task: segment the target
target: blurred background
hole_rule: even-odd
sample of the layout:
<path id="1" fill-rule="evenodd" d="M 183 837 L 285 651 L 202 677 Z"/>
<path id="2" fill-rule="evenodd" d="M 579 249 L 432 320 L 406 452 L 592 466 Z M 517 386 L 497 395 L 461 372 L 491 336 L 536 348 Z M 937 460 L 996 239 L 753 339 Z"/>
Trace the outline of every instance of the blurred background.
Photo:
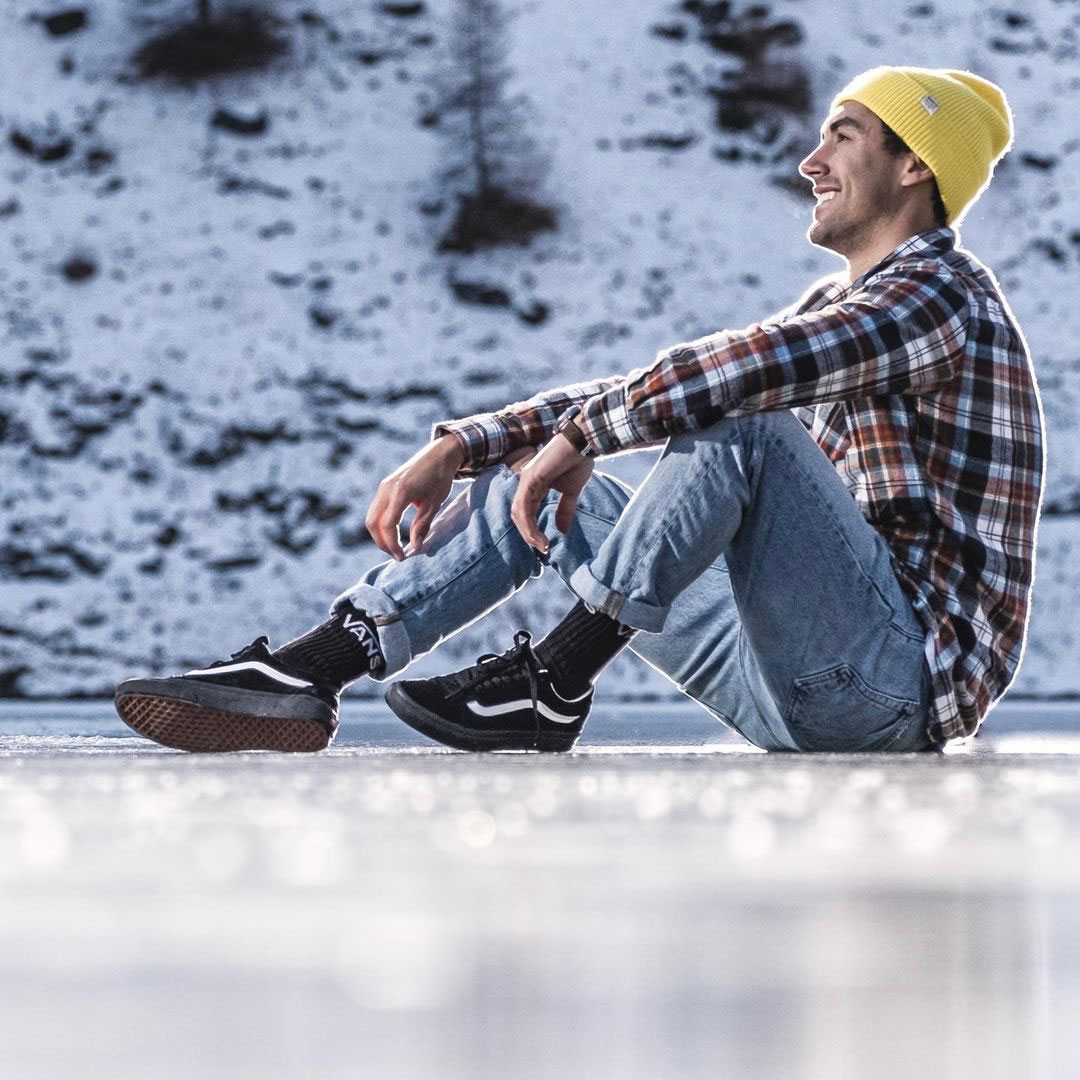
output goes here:
<path id="1" fill-rule="evenodd" d="M 796 163 L 812 148 L 832 95 L 856 72 L 882 62 L 968 68 L 1001 84 L 1016 114 L 1017 143 L 960 229 L 960 241 L 994 270 L 1030 345 L 1042 391 L 1051 451 L 1031 629 L 1014 697 L 1080 694 L 1072 615 L 1080 602 L 1080 574 L 1072 554 L 1080 502 L 1076 405 L 1080 376 L 1080 226 L 1077 49 L 1080 6 L 1055 0 L 1018 4 L 780 0 L 769 3 L 627 0 L 615 6 L 579 0 L 401 2 L 172 0 L 3 0 L 0 24 L 0 696 L 106 696 L 126 674 L 177 671 L 226 655 L 263 632 L 277 645 L 322 619 L 331 600 L 380 557 L 362 524 L 377 482 L 425 441 L 433 421 L 498 407 L 542 388 L 640 366 L 675 342 L 764 319 L 842 263 L 804 240 L 813 205 Z M 441 671 L 506 644 L 519 625 L 543 633 L 570 598 L 549 575 L 415 669 Z M 670 697 L 673 688 L 627 653 L 610 685 L 629 697 Z M 651 454 L 615 458 L 610 469 L 634 483 L 646 474 Z M 379 694 L 366 680 L 349 693 Z"/>
<path id="2" fill-rule="evenodd" d="M 5 1077 L 565 1077 L 953 1078 L 1063 1080 L 1080 1061 L 1080 736 L 1074 614 L 1080 607 L 1077 397 L 1080 386 L 1079 2 L 1031 2 L 588 0 L 262 0 L 0 0 L 0 698 L 0 795 L 0 1031 Z M 546 387 L 642 366 L 673 343 L 767 318 L 843 263 L 805 242 L 813 204 L 796 165 L 813 147 L 833 94 L 853 75 L 880 62 L 969 68 L 1003 86 L 1016 113 L 1017 143 L 960 229 L 960 241 L 995 271 L 1030 345 L 1047 415 L 1049 470 L 1027 654 L 1011 699 L 979 738 L 941 755 L 766 755 L 753 750 L 628 654 L 618 659 L 577 753 L 563 756 L 451 754 L 400 725 L 378 700 L 350 702 L 333 749 L 318 755 L 179 755 L 131 735 L 106 700 L 33 702 L 26 697 L 108 697 L 121 677 L 200 666 L 267 632 L 274 645 L 305 630 L 379 555 L 362 524 L 377 482 L 424 443 L 433 422 L 502 406 Z M 544 633 L 570 596 L 548 575 L 416 666 L 445 671 L 506 645 L 517 626 Z M 653 455 L 639 452 L 603 464 L 632 483 L 645 477 Z"/>

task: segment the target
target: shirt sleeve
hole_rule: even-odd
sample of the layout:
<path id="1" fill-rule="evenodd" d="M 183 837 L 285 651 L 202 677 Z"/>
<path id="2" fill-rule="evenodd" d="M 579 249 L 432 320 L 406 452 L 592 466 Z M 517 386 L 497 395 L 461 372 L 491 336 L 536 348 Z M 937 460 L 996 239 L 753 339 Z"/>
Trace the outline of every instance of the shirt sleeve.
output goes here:
<path id="1" fill-rule="evenodd" d="M 435 439 L 448 434 L 456 438 L 465 453 L 465 461 L 458 473 L 459 477 L 473 475 L 501 461 L 509 454 L 522 447 L 539 445 L 550 438 L 559 416 L 572 405 L 586 402 L 614 390 L 626 377 L 614 375 L 540 392 L 526 400 L 509 405 L 495 412 L 478 414 L 457 420 L 440 421 L 433 426 L 431 438 Z"/>
<path id="2" fill-rule="evenodd" d="M 740 331 L 725 330 L 662 351 L 650 367 L 638 369 L 585 403 L 580 423 L 596 453 L 609 454 L 712 425 L 724 417 L 870 396 L 925 392 L 950 381 L 957 374 L 965 348 L 969 309 L 966 289 L 941 262 L 924 260 L 894 265 L 847 296 L 819 309 L 756 323 Z"/>

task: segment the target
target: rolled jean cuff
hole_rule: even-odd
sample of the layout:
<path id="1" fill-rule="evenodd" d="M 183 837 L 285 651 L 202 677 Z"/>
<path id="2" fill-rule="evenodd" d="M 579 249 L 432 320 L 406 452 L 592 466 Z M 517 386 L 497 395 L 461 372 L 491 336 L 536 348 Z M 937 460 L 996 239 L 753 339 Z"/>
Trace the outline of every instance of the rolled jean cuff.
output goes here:
<path id="1" fill-rule="evenodd" d="M 331 605 L 330 614 L 335 614 L 346 602 L 368 615 L 374 623 L 377 631 L 385 666 L 378 676 L 369 676 L 377 682 L 382 682 L 404 670 L 413 658 L 411 644 L 400 613 L 388 595 L 376 587 L 366 584 L 358 584 L 336 598 Z"/>
<path id="2" fill-rule="evenodd" d="M 587 564 L 583 564 L 574 571 L 569 580 L 570 587 L 589 607 L 614 619 L 624 625 L 650 633 L 661 633 L 671 608 L 664 608 L 627 597 L 613 590 L 595 578 Z"/>

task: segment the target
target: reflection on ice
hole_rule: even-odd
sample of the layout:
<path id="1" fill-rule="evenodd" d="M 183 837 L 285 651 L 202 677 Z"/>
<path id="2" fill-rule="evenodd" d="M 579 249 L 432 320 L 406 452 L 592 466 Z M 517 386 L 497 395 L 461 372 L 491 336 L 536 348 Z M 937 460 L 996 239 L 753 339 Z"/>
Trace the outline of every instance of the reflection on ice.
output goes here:
<path id="1" fill-rule="evenodd" d="M 0 719 L 0 1019 L 7 1073 L 19 1076 L 356 1075 L 357 1071 L 443 1080 L 562 1075 L 631 1078 L 706 1074 L 892 1080 L 950 1061 L 950 1076 L 1063 1077 L 1080 1054 L 1080 952 L 1080 778 L 1075 734 L 1003 729 L 947 755 L 765 755 L 699 721 L 610 714 L 579 753 L 564 756 L 459 754 L 435 748 L 374 716 L 351 720 L 335 750 L 316 756 L 178 754 L 130 737 L 108 712 Z"/>

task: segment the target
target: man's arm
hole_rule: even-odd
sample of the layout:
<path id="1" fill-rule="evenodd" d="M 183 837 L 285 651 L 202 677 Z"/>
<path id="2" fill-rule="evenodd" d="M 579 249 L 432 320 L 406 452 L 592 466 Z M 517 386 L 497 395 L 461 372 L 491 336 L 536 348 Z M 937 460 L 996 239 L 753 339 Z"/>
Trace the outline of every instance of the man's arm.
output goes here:
<path id="1" fill-rule="evenodd" d="M 494 413 L 478 414 L 459 420 L 438 422 L 433 428 L 431 438 L 435 440 L 448 435 L 453 436 L 461 448 L 464 460 L 458 475 L 472 475 L 491 465 L 504 461 L 509 455 L 526 447 L 535 447 L 549 440 L 560 415 L 573 404 L 582 403 L 615 388 L 625 380 L 625 376 L 609 376 L 604 378 L 543 391 L 526 400 L 509 405 Z"/>
<path id="2" fill-rule="evenodd" d="M 639 369 L 587 401 L 578 420 L 594 452 L 601 455 L 650 444 L 682 432 L 704 428 L 724 417 L 853 398 L 927 391 L 954 379 L 962 359 L 968 319 L 968 298 L 965 288 L 940 264 L 928 260 L 898 264 L 848 297 L 814 311 L 749 326 L 741 331 L 723 331 L 662 351 L 652 367 Z"/>

